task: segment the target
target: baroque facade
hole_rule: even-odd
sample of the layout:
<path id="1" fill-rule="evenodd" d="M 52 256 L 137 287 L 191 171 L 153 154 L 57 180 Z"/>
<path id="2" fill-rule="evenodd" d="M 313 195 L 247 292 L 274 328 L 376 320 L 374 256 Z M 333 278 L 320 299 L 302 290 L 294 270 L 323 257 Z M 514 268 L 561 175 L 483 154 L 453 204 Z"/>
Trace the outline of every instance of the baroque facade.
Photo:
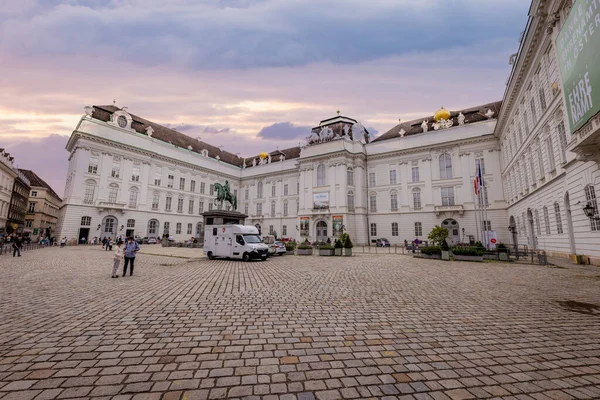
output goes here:
<path id="1" fill-rule="evenodd" d="M 356 120 L 339 115 L 322 121 L 311 131 L 306 146 L 283 150 L 245 159 L 129 113 L 114 106 L 89 106 L 68 142 L 69 166 L 59 235 L 75 239 L 111 236 L 172 236 L 176 241 L 203 235 L 201 213 L 221 205 L 214 202 L 214 186 L 227 182 L 237 198 L 237 210 L 248 215 L 247 223 L 258 226 L 262 233 L 301 240 L 326 241 L 345 231 L 359 244 L 369 244 L 384 236 L 394 245 L 415 239 L 426 240 L 429 232 L 436 224 L 448 227 L 454 242 L 477 240 L 472 183 L 476 165 L 481 164 L 489 185 L 487 196 L 488 214 L 487 229 L 496 230 L 496 221 L 506 221 L 506 208 L 499 171 L 500 157 L 498 142 L 493 134 L 501 102 L 497 102 L 451 113 L 441 120 L 435 116 L 399 124 L 383 135 L 371 141 L 368 133 Z M 501 241 L 510 239 L 506 230 L 497 232 Z"/>
<path id="2" fill-rule="evenodd" d="M 20 169 L 19 171 L 23 173 L 30 181 L 30 188 L 29 199 L 27 207 L 27 213 L 25 217 L 25 224 L 24 233 L 31 238 L 36 240 L 45 236 L 51 237 L 56 229 L 61 204 L 62 200 L 47 183 L 34 172 L 30 170 Z"/>
<path id="3" fill-rule="evenodd" d="M 15 178 L 18 176 L 14 165 L 14 158 L 7 152 L 3 149 L 0 149 L 0 236 L 3 236 L 6 232 L 8 216 L 10 206 L 13 187 Z"/>
<path id="4" fill-rule="evenodd" d="M 580 129 L 571 133 L 568 111 L 567 94 L 563 93 L 563 88 L 557 39 L 570 14 L 585 15 L 591 11 L 591 24 L 596 24 L 596 32 L 600 29 L 600 16 L 598 8 L 588 8 L 587 1 L 532 1 L 529 21 L 518 53 L 513 57 L 514 63 L 495 131 L 502 148 L 501 171 L 509 219 L 504 223 L 510 227 L 512 243 L 545 250 L 551 255 L 567 257 L 576 254 L 588 255 L 593 263 L 600 264 L 600 219 L 596 195 L 600 187 L 600 116 L 596 115 Z M 600 69 L 596 63 L 592 72 L 598 77 Z M 590 216 L 586 215 L 584 207 L 588 207 Z"/>

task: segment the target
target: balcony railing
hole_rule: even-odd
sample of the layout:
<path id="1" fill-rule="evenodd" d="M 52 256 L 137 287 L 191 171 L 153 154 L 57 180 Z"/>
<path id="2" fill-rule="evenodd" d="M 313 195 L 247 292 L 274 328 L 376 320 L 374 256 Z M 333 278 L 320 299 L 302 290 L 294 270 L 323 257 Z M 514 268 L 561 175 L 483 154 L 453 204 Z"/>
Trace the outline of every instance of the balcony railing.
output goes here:
<path id="1" fill-rule="evenodd" d="M 126 203 L 122 203 L 107 201 L 100 201 L 99 204 L 100 207 L 114 208 L 117 209 L 123 209 L 125 208 L 127 204 Z"/>
<path id="2" fill-rule="evenodd" d="M 434 208 L 434 212 L 438 215 L 442 212 L 454 212 L 458 211 L 461 216 L 464 212 L 464 208 L 463 205 L 449 205 L 445 206 L 444 205 L 440 206 L 435 206 Z"/>

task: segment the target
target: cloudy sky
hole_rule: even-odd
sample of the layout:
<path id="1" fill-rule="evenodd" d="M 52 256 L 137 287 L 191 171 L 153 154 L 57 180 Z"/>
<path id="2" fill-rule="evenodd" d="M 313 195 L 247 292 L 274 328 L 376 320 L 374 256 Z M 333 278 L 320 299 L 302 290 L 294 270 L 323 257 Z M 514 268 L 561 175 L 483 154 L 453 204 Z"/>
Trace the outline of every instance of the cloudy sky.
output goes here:
<path id="1" fill-rule="evenodd" d="M 64 147 L 86 104 L 127 106 L 129 111 L 244 156 L 297 145 L 320 120 L 334 116 L 336 111 L 359 120 L 373 133 L 384 133 L 399 121 L 430 115 L 441 106 L 454 110 L 501 99 L 510 70 L 508 56 L 517 51 L 519 35 L 525 26 L 529 0 L 482 1 L 478 0 L 68 0 L 0 0 L 0 146 L 12 152 L 20 168 L 34 169 L 62 195 L 68 155 Z"/>

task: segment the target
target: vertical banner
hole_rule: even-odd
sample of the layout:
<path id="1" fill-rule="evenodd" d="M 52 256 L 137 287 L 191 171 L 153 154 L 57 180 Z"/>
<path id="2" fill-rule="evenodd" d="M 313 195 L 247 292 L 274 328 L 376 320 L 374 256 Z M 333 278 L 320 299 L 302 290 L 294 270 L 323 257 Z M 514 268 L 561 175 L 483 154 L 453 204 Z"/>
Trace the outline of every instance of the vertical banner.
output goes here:
<path id="1" fill-rule="evenodd" d="M 332 217 L 333 227 L 333 236 L 339 236 L 342 232 L 343 220 L 343 216 L 334 216 Z"/>
<path id="2" fill-rule="evenodd" d="M 300 232 L 302 236 L 309 236 L 310 222 L 310 217 L 300 217 Z"/>
<path id="3" fill-rule="evenodd" d="M 496 249 L 497 241 L 497 234 L 495 230 L 490 230 L 492 231 L 484 231 L 484 235 L 485 241 L 484 245 L 485 245 L 487 249 L 492 250 Z"/>
<path id="4" fill-rule="evenodd" d="M 596 0 L 575 0 L 571 10 L 556 40 L 556 46 L 558 54 L 558 60 L 563 86 L 563 94 L 565 98 L 571 131 L 573 133 L 582 127 L 592 117 L 600 111 L 600 7 Z"/>

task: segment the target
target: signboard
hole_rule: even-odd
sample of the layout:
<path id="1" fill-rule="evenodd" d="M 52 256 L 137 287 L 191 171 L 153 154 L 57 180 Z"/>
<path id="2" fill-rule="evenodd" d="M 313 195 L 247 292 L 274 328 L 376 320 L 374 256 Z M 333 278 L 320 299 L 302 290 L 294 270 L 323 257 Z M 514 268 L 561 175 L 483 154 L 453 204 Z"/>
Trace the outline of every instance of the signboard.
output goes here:
<path id="1" fill-rule="evenodd" d="M 333 227 L 333 236 L 338 236 L 342 233 L 343 221 L 343 216 L 334 216 L 332 217 Z"/>
<path id="2" fill-rule="evenodd" d="M 493 231 L 484 231 L 483 234 L 485 242 L 484 245 L 486 245 L 486 248 L 490 250 L 494 250 L 495 249 L 498 242 L 497 238 L 497 234 L 496 231 L 492 230 Z"/>
<path id="3" fill-rule="evenodd" d="M 576 0 L 556 40 L 556 46 L 558 54 L 558 62 L 561 74 L 570 127 L 572 133 L 578 130 L 592 117 L 600 111 L 600 52 L 600 8 L 595 0 Z"/>
<path id="4" fill-rule="evenodd" d="M 307 236 L 309 235 L 310 223 L 310 217 L 300 217 L 300 231 L 302 236 Z"/>
<path id="5" fill-rule="evenodd" d="M 316 209 L 328 209 L 329 207 L 329 192 L 326 192 L 322 193 L 317 193 L 313 194 L 313 208 Z"/>
<path id="6" fill-rule="evenodd" d="M 33 231 L 33 235 L 38 235 L 38 228 L 34 228 Z"/>

